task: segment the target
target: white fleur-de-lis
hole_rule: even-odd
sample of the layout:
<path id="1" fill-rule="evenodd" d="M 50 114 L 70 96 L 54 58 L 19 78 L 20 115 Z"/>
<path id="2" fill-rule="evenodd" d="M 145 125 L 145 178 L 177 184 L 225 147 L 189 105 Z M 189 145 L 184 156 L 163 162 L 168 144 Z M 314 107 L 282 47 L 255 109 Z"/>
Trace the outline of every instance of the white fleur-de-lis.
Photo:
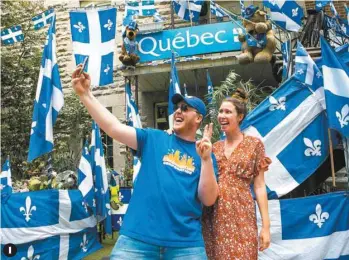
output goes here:
<path id="1" fill-rule="evenodd" d="M 124 197 L 120 191 L 119 193 L 119 199 L 122 203 L 122 201 Z"/>
<path id="2" fill-rule="evenodd" d="M 112 30 L 111 29 L 113 25 L 113 23 L 109 18 L 108 21 L 105 25 L 104 23 L 104 28 L 107 28 L 108 30 Z"/>
<path id="3" fill-rule="evenodd" d="M 298 8 L 292 9 L 292 17 L 294 17 L 298 15 L 298 9 L 300 8 L 296 7 Z"/>
<path id="4" fill-rule="evenodd" d="M 110 68 L 108 63 L 106 69 L 104 69 L 104 71 L 107 75 L 108 73 L 110 69 Z"/>
<path id="5" fill-rule="evenodd" d="M 93 207 L 96 207 L 96 201 L 97 200 L 93 199 Z"/>
<path id="6" fill-rule="evenodd" d="M 193 12 L 190 12 L 189 16 L 192 20 L 194 17 L 194 16 Z"/>
<path id="7" fill-rule="evenodd" d="M 316 74 L 317 79 L 318 78 L 322 77 L 322 75 L 320 71 L 319 70 Z"/>
<path id="8" fill-rule="evenodd" d="M 119 225 L 121 227 L 123 223 L 123 220 L 120 215 L 118 222 L 117 220 L 117 222 Z"/>
<path id="9" fill-rule="evenodd" d="M 307 156 L 321 156 L 321 141 L 319 140 L 315 140 L 313 143 L 310 139 L 306 138 L 303 138 L 303 140 L 305 144 L 308 148 L 304 151 L 304 154 Z"/>
<path id="10" fill-rule="evenodd" d="M 280 97 L 279 100 L 278 100 L 272 96 L 270 96 L 269 99 L 270 104 L 271 104 L 269 108 L 270 111 L 279 110 L 286 110 L 286 106 L 284 105 L 286 105 L 285 101 L 286 103 L 286 97 Z"/>
<path id="11" fill-rule="evenodd" d="M 87 251 L 87 247 L 85 246 L 87 246 L 89 241 L 87 240 L 86 233 L 83 235 L 83 239 L 81 243 L 80 242 L 80 246 L 83 252 L 86 252 Z"/>
<path id="12" fill-rule="evenodd" d="M 27 255 L 27 257 L 22 257 L 21 260 L 36 260 L 40 259 L 40 255 L 35 255 L 34 257 L 34 249 L 32 245 L 28 248 Z"/>
<path id="13" fill-rule="evenodd" d="M 33 121 L 31 127 L 31 135 L 34 134 L 34 128 L 36 127 L 37 123 L 36 121 Z"/>
<path id="14" fill-rule="evenodd" d="M 21 212 L 24 211 L 24 214 L 22 214 L 26 217 L 25 219 L 28 223 L 31 218 L 29 217 L 32 215 L 32 211 L 36 211 L 36 206 L 32 206 L 31 208 L 31 199 L 28 195 L 26 198 L 26 204 L 24 209 L 24 207 L 20 207 L 20 210 Z"/>
<path id="15" fill-rule="evenodd" d="M 106 207 L 108 211 L 107 210 L 108 215 L 111 215 L 111 207 L 109 203 L 106 203 Z"/>
<path id="16" fill-rule="evenodd" d="M 337 110 L 336 112 L 336 116 L 338 119 L 342 129 L 343 127 L 348 125 L 349 117 L 349 108 L 348 104 L 347 104 L 343 106 L 341 110 L 341 112 L 340 114 Z"/>
<path id="17" fill-rule="evenodd" d="M 77 28 L 80 33 L 86 28 L 80 21 L 76 24 L 72 26 L 75 28 Z"/>
<path id="18" fill-rule="evenodd" d="M 88 212 L 87 204 L 84 200 L 82 203 L 82 205 L 85 209 L 86 212 Z"/>
<path id="19" fill-rule="evenodd" d="M 299 69 L 299 71 L 298 69 L 296 73 L 300 75 L 304 74 L 304 70 L 303 69 Z"/>
<path id="20" fill-rule="evenodd" d="M 320 204 L 317 204 L 316 207 L 316 214 L 312 214 L 309 216 L 309 220 L 313 222 L 318 225 L 319 228 L 321 228 L 324 223 L 329 217 L 329 213 L 327 212 L 322 212 L 322 209 Z"/>

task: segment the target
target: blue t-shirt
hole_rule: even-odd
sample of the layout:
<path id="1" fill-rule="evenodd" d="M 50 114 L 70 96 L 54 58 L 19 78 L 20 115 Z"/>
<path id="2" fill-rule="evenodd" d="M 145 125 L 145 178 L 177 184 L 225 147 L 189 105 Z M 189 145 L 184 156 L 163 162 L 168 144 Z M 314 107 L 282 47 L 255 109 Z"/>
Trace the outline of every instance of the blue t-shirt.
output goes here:
<path id="1" fill-rule="evenodd" d="M 196 153 L 195 142 L 186 141 L 174 135 L 169 135 L 163 131 L 152 129 L 136 129 L 137 141 L 138 145 L 137 154 L 141 159 L 142 163 L 140 170 L 134 185 L 134 189 L 127 212 L 124 219 L 120 234 L 152 244 L 160 246 L 173 247 L 189 247 L 204 246 L 201 223 L 202 208 L 202 204 L 198 197 L 198 186 L 201 168 L 201 160 L 198 154 Z M 213 155 L 213 160 L 215 172 L 217 173 L 217 167 L 215 159 Z"/>

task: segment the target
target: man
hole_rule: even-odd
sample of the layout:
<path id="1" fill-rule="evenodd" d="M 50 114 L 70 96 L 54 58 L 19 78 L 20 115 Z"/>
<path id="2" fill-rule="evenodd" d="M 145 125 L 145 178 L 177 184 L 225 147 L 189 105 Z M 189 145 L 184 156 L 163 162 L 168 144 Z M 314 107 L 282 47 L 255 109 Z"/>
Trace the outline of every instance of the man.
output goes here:
<path id="1" fill-rule="evenodd" d="M 111 259 L 203 259 L 207 259 L 202 236 L 201 225 L 202 204 L 208 206 L 213 205 L 218 195 L 218 186 L 216 180 L 212 156 L 212 146 L 210 140 L 212 133 L 212 124 L 205 127 L 203 140 L 196 142 L 195 135 L 206 113 L 205 105 L 201 100 L 195 97 L 186 97 L 176 94 L 172 100 L 177 107 L 174 116 L 173 136 L 157 129 L 137 129 L 123 124 L 106 109 L 92 94 L 90 90 L 90 76 L 84 72 L 80 75 L 81 66 L 78 66 L 72 77 L 72 86 L 94 120 L 109 136 L 133 149 L 142 160 L 142 166 L 135 182 L 134 189 L 118 240 L 111 254 Z"/>

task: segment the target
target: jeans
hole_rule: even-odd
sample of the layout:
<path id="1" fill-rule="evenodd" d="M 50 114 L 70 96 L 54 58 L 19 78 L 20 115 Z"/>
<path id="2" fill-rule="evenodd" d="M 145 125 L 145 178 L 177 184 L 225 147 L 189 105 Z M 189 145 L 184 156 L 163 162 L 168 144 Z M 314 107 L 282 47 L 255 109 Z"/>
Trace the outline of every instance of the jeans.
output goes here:
<path id="1" fill-rule="evenodd" d="M 206 252 L 204 247 L 184 247 L 180 248 L 174 247 L 164 247 L 152 245 L 123 235 L 120 235 L 112 251 L 110 258 L 112 260 L 150 260 L 161 259 L 168 260 L 172 259 L 179 260 L 207 260 Z"/>

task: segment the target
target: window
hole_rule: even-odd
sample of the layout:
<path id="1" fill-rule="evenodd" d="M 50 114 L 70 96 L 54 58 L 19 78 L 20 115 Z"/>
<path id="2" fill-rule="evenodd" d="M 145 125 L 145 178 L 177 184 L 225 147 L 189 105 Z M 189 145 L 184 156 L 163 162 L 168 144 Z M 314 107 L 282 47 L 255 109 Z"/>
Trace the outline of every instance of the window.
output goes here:
<path id="1" fill-rule="evenodd" d="M 154 114 L 155 122 L 155 128 L 163 130 L 165 130 L 169 129 L 168 116 L 168 104 L 167 102 L 164 102 L 160 103 L 155 103 L 155 116 Z"/>
<path id="2" fill-rule="evenodd" d="M 104 149 L 104 153 L 107 165 L 106 166 L 110 168 L 114 168 L 113 159 L 113 139 L 101 130 L 102 141 L 103 143 Z M 112 108 L 111 107 L 107 107 L 107 109 L 111 112 L 112 112 Z"/>

